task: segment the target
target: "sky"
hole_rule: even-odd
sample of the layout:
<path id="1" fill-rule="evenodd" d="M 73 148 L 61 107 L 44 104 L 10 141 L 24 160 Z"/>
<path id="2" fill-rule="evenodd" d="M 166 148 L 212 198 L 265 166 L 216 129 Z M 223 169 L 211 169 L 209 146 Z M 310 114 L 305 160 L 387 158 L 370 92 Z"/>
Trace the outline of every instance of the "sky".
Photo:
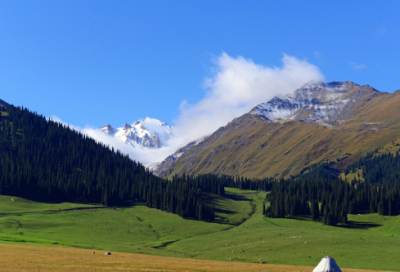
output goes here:
<path id="1" fill-rule="evenodd" d="M 82 128 L 97 128 L 109 123 L 116 128 L 148 116 L 160 119 L 188 133 L 197 129 L 207 133 L 277 94 L 285 93 L 310 80 L 353 81 L 361 85 L 368 84 L 380 91 L 392 92 L 400 88 L 399 71 L 400 17 L 400 1 L 149 1 L 103 1 L 99 0 L 71 1 L 14 1 L 0 0 L 0 98 L 11 104 L 26 107 L 47 117 L 56 116 L 64 122 Z M 188 136 L 185 141 L 199 136 L 201 132 Z"/>

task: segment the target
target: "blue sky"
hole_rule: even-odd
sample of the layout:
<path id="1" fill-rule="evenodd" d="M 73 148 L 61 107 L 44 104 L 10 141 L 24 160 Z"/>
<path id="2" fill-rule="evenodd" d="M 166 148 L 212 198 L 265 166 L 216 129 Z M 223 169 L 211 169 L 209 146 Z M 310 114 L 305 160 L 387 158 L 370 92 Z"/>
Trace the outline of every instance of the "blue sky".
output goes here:
<path id="1" fill-rule="evenodd" d="M 1 0 L 0 8 L 0 98 L 15 105 L 21 105 L 46 116 L 56 115 L 65 122 L 82 127 L 86 125 L 98 127 L 108 123 L 119 126 L 149 115 L 172 124 L 179 114 L 182 101 L 192 104 L 198 103 L 207 95 L 203 80 L 215 76 L 216 60 L 224 53 L 233 58 L 241 56 L 259 65 L 267 67 L 282 66 L 283 53 L 295 57 L 318 67 L 327 81 L 337 81 L 350 80 L 360 84 L 368 84 L 381 91 L 392 92 L 400 88 L 399 70 L 400 18 L 398 14 L 400 5 L 398 1 L 189 1 L 33 1 L 9 1 Z"/>

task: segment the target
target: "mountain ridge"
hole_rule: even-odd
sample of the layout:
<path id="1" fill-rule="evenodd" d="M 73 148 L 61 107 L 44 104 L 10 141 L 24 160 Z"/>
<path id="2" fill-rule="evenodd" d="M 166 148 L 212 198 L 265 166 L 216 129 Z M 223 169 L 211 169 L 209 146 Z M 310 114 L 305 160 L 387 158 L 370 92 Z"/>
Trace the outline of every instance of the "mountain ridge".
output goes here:
<path id="1" fill-rule="evenodd" d="M 323 161 L 334 161 L 336 168 L 342 171 L 360 155 L 384 145 L 389 142 L 400 134 L 400 117 L 396 113 L 400 111 L 400 98 L 399 93 L 383 93 L 367 85 L 362 86 L 349 82 L 321 83 L 303 87 L 297 90 L 291 95 L 275 98 L 265 103 L 260 104 L 247 113 L 233 120 L 219 129 L 202 142 L 188 150 L 159 175 L 164 177 L 186 173 L 191 175 L 208 173 L 232 175 L 242 175 L 248 177 L 286 177 L 297 174 L 305 167 Z M 297 94 L 304 92 L 306 88 L 315 90 L 311 96 L 307 97 L 307 103 L 300 104 Z M 328 87 L 342 85 L 333 92 L 337 97 L 328 99 L 320 93 L 326 93 L 326 85 L 322 85 L 326 83 Z M 276 115 L 279 110 L 284 115 Z M 316 97 L 318 101 L 311 102 Z M 346 103 L 339 102 L 348 99 Z M 323 114 L 319 113 L 327 109 Z M 332 106 L 338 105 L 336 109 Z"/>
<path id="2" fill-rule="evenodd" d="M 347 119 L 350 117 L 345 115 L 349 113 L 358 106 L 357 102 L 361 97 L 378 95 L 380 92 L 368 85 L 361 86 L 350 81 L 334 82 L 327 83 L 323 82 L 308 84 L 290 94 L 283 96 L 276 96 L 268 102 L 259 104 L 249 112 L 249 113 L 261 115 L 272 122 L 278 119 L 289 120 L 298 120 L 302 122 L 315 122 L 319 120 L 330 120 Z"/>
<path id="3" fill-rule="evenodd" d="M 5 108 L 9 106 L 10 105 L 6 102 L 4 100 L 0 99 L 0 108 Z"/>

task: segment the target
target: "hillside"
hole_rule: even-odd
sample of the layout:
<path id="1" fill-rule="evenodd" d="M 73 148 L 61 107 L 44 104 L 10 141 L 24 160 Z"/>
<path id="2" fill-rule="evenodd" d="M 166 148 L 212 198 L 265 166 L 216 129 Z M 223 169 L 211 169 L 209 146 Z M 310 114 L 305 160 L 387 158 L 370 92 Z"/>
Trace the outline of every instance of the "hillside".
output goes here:
<path id="1" fill-rule="evenodd" d="M 0 99 L 0 108 L 4 108 L 8 107 L 9 104 L 4 101 Z"/>
<path id="2" fill-rule="evenodd" d="M 9 105 L 0 115 L 0 188 L 0 194 L 17 196 L 47 202 L 73 201 L 102 204 L 106 206 L 123 206 L 144 203 L 150 207 L 177 214 L 181 217 L 206 221 L 214 221 L 214 208 L 203 200 L 202 193 L 213 193 L 224 196 L 223 182 L 211 175 L 193 178 L 177 177 L 170 181 L 159 178 L 151 173 L 141 164 L 130 159 L 127 155 L 103 145 L 73 129 L 45 118 L 26 109 Z"/>
<path id="3" fill-rule="evenodd" d="M 305 167 L 323 161 L 333 161 L 338 171 L 343 171 L 348 165 L 357 160 L 360 155 L 365 154 L 389 143 L 400 135 L 400 117 L 398 113 L 400 109 L 400 92 L 390 93 L 382 93 L 369 86 L 360 86 L 351 82 L 341 82 L 341 84 L 331 83 L 303 87 L 291 95 L 271 100 L 256 107 L 250 112 L 232 121 L 218 130 L 202 142 L 192 147 L 175 161 L 161 176 L 186 173 L 190 174 L 209 173 L 233 175 L 242 175 L 248 177 L 286 177 L 297 174 Z"/>

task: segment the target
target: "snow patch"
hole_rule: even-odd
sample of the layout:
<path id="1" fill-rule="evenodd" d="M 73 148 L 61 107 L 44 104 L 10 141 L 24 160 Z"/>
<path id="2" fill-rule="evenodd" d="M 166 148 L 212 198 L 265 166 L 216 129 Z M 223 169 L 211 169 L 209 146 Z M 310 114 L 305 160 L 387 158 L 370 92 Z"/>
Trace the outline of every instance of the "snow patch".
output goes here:
<path id="1" fill-rule="evenodd" d="M 307 112 L 310 112 L 307 118 L 301 119 L 301 121 L 310 122 L 315 122 L 318 120 L 328 120 L 341 114 L 350 100 L 348 97 L 348 90 L 353 87 L 358 85 L 351 82 L 333 82 L 329 83 L 319 82 L 305 85 L 291 94 L 279 97 L 279 95 L 266 103 L 263 103 L 254 108 L 250 113 L 264 116 L 267 119 L 271 121 L 277 121 L 278 119 L 289 120 L 297 119 Z"/>

